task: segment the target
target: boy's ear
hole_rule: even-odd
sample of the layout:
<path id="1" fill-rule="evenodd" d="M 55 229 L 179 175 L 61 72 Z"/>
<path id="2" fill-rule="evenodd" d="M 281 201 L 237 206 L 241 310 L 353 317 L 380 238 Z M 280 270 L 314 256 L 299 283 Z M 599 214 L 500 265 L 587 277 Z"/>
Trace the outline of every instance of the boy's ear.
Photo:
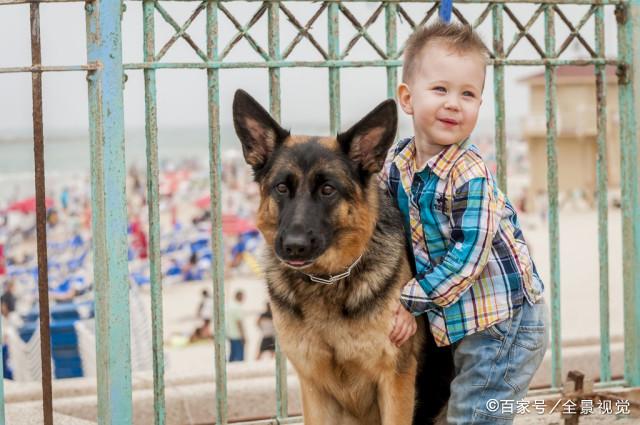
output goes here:
<path id="1" fill-rule="evenodd" d="M 343 151 L 353 160 L 358 163 L 361 169 L 366 172 L 372 174 L 381 170 L 388 151 L 395 139 L 398 118 L 395 100 L 389 99 L 380 104 L 348 130 L 338 135 L 337 139 Z"/>
<path id="2" fill-rule="evenodd" d="M 247 163 L 256 171 L 263 167 L 274 150 L 280 144 L 289 136 L 289 132 L 280 127 L 279 125 L 259 103 L 243 90 L 237 90 L 234 96 L 233 105 L 233 120 L 236 133 L 242 145 L 243 154 Z"/>
<path id="3" fill-rule="evenodd" d="M 397 90 L 397 97 L 401 107 L 404 112 L 409 115 L 413 115 L 413 109 L 411 101 L 411 94 L 410 89 L 408 85 L 404 83 L 399 83 Z"/>

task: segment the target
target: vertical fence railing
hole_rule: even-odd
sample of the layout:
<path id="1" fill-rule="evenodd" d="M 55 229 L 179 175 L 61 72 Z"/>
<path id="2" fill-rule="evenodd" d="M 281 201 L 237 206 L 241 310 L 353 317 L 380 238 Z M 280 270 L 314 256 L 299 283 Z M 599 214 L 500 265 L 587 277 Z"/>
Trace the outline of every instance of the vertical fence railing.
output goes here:
<path id="1" fill-rule="evenodd" d="M 561 384 L 562 363 L 561 356 L 561 324 L 559 238 L 558 187 L 557 166 L 557 109 L 556 82 L 556 67 L 548 62 L 545 66 L 545 103 L 547 130 L 546 140 L 547 144 L 547 189 L 549 201 L 549 235 L 550 267 L 550 299 L 552 320 L 551 335 L 552 357 L 552 386 L 558 388 Z M 546 4 L 544 12 L 545 34 L 545 58 L 555 58 L 555 29 L 554 12 L 552 4 Z"/>
<path id="2" fill-rule="evenodd" d="M 499 187 L 507 194 L 507 176 L 506 155 L 505 98 L 504 87 L 505 83 L 504 78 L 504 65 L 500 63 L 495 63 L 493 69 L 494 94 L 495 130 L 496 161 L 498 165 L 497 172 L 497 178 Z M 493 21 L 492 25 L 493 29 L 493 47 L 495 59 L 504 60 L 504 31 L 503 16 L 504 10 L 502 4 L 494 4 L 492 16 Z"/>
<path id="3" fill-rule="evenodd" d="M 340 66 L 334 65 L 329 67 L 329 78 L 330 134 L 337 134 L 340 128 L 340 115 L 341 111 L 340 104 Z M 339 42 L 339 8 L 340 4 L 337 2 L 331 2 L 328 7 L 328 49 L 329 59 L 334 62 L 339 60 L 340 53 Z"/>
<path id="4" fill-rule="evenodd" d="M 301 26 L 280 0 L 266 1 L 246 27 L 237 23 L 238 34 L 227 47 L 219 46 L 219 10 L 230 18 L 230 11 L 223 5 L 236 0 L 199 0 L 199 6 L 183 26 L 179 26 L 157 0 L 142 0 L 144 35 L 143 63 L 123 64 L 121 32 L 122 2 L 106 0 L 85 0 L 88 65 L 50 66 L 41 65 L 39 3 L 56 3 L 64 0 L 0 0 L 0 5 L 30 3 L 32 63 L 29 67 L 0 68 L 0 74 L 26 72 L 32 74 L 33 118 L 37 212 L 37 238 L 44 424 L 52 424 L 52 405 L 46 239 L 42 97 L 42 73 L 52 71 L 87 71 L 91 159 L 92 235 L 96 297 L 96 338 L 98 385 L 98 420 L 100 424 L 133 423 L 132 402 L 126 216 L 123 92 L 124 70 L 143 70 L 145 86 L 145 115 L 152 313 L 154 400 L 154 424 L 163 425 L 166 420 L 160 256 L 158 140 L 156 73 L 159 68 L 194 68 L 206 70 L 212 227 L 215 367 L 216 373 L 216 424 L 228 424 L 221 209 L 220 70 L 244 68 L 267 68 L 269 77 L 269 104 L 272 115 L 279 120 L 281 108 L 281 67 L 319 67 L 328 69 L 329 124 L 332 135 L 340 129 L 341 109 L 340 70 L 347 67 L 386 67 L 387 96 L 395 97 L 402 48 L 398 49 L 398 18 L 415 27 L 431 19 L 439 4 L 435 2 L 419 23 L 413 22 L 400 1 L 366 0 L 384 7 L 386 53 L 381 60 L 349 61 L 347 56 L 355 41 L 341 51 L 339 22 L 342 14 L 356 25 L 346 6 L 351 0 L 325 2 L 307 25 Z M 507 191 L 505 72 L 506 66 L 544 66 L 548 195 L 549 199 L 550 294 L 552 314 L 552 391 L 561 388 L 562 376 L 559 232 L 556 74 L 558 67 L 566 65 L 594 65 L 597 108 L 597 184 L 600 309 L 600 386 L 620 384 L 640 386 L 640 210 L 638 188 L 638 135 L 634 84 L 639 85 L 635 68 L 640 60 L 640 0 L 555 0 L 529 1 L 540 6 L 526 25 L 520 24 L 508 6 L 509 1 L 458 0 L 453 4 L 487 3 L 487 7 L 472 25 L 479 26 L 488 15 L 492 14 L 492 57 L 495 110 L 495 139 L 499 186 Z M 607 130 L 606 66 L 617 66 L 619 97 L 623 233 L 624 333 L 625 345 L 624 381 L 612 381 L 609 318 L 609 273 L 607 193 Z M 589 59 L 561 59 L 561 54 L 571 40 L 556 49 L 556 18 L 565 19 L 557 5 L 564 4 L 591 5 L 595 18 L 595 46 Z M 274 420 L 248 423 L 293 423 L 300 418 L 289 418 L 286 363 L 277 343 L 276 370 L 276 411 Z M 534 40 L 529 31 L 538 15 L 544 14 L 545 39 L 543 48 L 534 46 L 541 58 L 523 60 L 509 59 L 512 50 L 521 39 Z M 202 63 L 170 63 L 160 61 L 169 48 L 181 36 L 194 48 Z M 605 58 L 604 19 L 606 7 L 616 7 L 618 58 Z M 224 57 L 243 36 L 265 61 L 261 62 L 227 62 Z M 294 62 L 286 59 L 301 37 L 306 37 L 323 56 L 321 61 Z M 206 54 L 199 50 L 185 30 L 201 11 L 206 9 Z M 268 55 L 249 38 L 248 31 L 266 10 L 268 18 Z M 177 32 L 157 55 L 155 51 L 155 11 Z M 327 11 L 327 54 L 307 31 L 323 10 Z M 283 12 L 300 32 L 283 54 L 280 45 L 280 16 Z M 505 50 L 504 15 L 515 22 L 518 33 Z M 357 30 L 361 38 L 371 42 L 367 30 L 375 16 Z M 0 425 L 4 425 L 4 390 L 0 381 Z M 590 17 L 586 14 L 570 37 L 574 37 Z M 465 18 L 454 6 L 453 13 L 461 21 Z"/>
<path id="5" fill-rule="evenodd" d="M 622 3 L 616 6 L 616 15 L 618 26 L 618 58 L 620 134 L 621 144 L 621 177 L 623 232 L 623 262 L 624 308 L 625 366 L 625 378 L 630 385 L 640 385 L 640 307 L 640 218 L 640 208 L 638 194 L 638 133 L 637 112 L 634 108 L 638 105 L 633 92 L 634 78 L 638 78 L 632 66 L 640 50 L 637 44 L 639 38 L 636 33 L 640 30 L 633 25 L 638 23 L 638 14 L 640 10 L 640 4 L 637 0 L 627 3 Z"/>
<path id="6" fill-rule="evenodd" d="M 212 218 L 212 251 L 214 255 L 213 291 L 214 307 L 214 316 L 213 320 L 215 331 L 214 339 L 215 351 L 216 405 L 216 424 L 227 424 L 227 395 L 226 362 L 225 316 L 223 268 L 224 266 L 223 257 L 222 224 L 221 220 L 222 210 L 220 201 L 221 197 L 221 163 L 219 99 L 220 89 L 219 68 L 207 68 L 207 75 L 209 141 L 210 191 Z M 207 59 L 211 62 L 219 62 L 218 49 L 219 34 L 218 17 L 219 2 L 209 1 L 207 5 Z"/>
<path id="7" fill-rule="evenodd" d="M 35 170 L 36 214 L 38 273 L 39 325 L 41 348 L 41 361 L 43 405 L 43 420 L 45 425 L 53 425 L 52 404 L 51 338 L 50 340 L 48 266 L 47 249 L 45 193 L 44 138 L 42 96 L 42 73 L 34 72 L 32 76 L 32 98 Z M 32 67 L 41 65 L 40 10 L 39 3 L 31 3 L 30 10 L 31 47 Z"/>
<path id="8" fill-rule="evenodd" d="M 147 171 L 147 198 L 149 230 L 149 249 L 151 300 L 153 362 L 154 402 L 154 425 L 164 425 L 165 421 L 164 354 L 163 326 L 162 285 L 160 247 L 159 179 L 158 158 L 157 102 L 156 81 L 156 69 L 144 69 L 145 97 L 145 124 Z M 151 0 L 144 0 L 142 4 L 143 12 L 143 54 L 145 62 L 153 62 L 155 58 L 155 2 Z"/>
<path id="9" fill-rule="evenodd" d="M 607 146 L 606 133 L 607 129 L 606 68 L 604 64 L 595 64 L 596 86 L 597 118 L 597 149 L 598 149 L 596 166 L 597 192 L 598 224 L 599 268 L 600 349 L 600 371 L 601 381 L 611 381 L 610 346 L 609 298 L 608 213 L 608 197 Z M 604 7 L 600 4 L 595 11 L 595 35 L 596 53 L 598 57 L 603 57 L 605 53 L 604 26 Z"/>
<path id="10" fill-rule="evenodd" d="M 398 13 L 396 4 L 390 2 L 385 5 L 386 35 L 386 49 L 387 59 L 396 57 L 398 48 L 397 43 L 397 15 Z M 395 98 L 396 94 L 396 88 L 398 84 L 398 68 L 394 66 L 388 65 L 386 69 L 387 79 L 387 96 L 390 98 Z"/>
<path id="11" fill-rule="evenodd" d="M 129 290 L 127 223 L 125 186 L 126 181 L 123 96 L 124 70 L 122 62 L 121 17 L 123 11 L 121 2 L 106 0 L 97 0 L 86 4 L 87 34 L 87 59 L 98 68 L 88 74 L 91 155 L 92 235 L 93 246 L 96 323 L 96 342 L 98 417 L 100 424 L 128 424 L 132 422 L 132 405 Z"/>
<path id="12" fill-rule="evenodd" d="M 287 365 L 286 358 L 281 350 L 279 342 L 276 340 L 276 371 L 275 376 L 276 384 L 275 388 L 276 392 L 276 419 L 279 421 L 288 418 L 288 397 L 287 374 Z M 279 19 L 280 7 L 279 3 L 275 2 L 271 2 L 268 6 L 268 52 L 269 56 L 272 61 L 278 61 L 282 60 L 280 48 L 280 23 Z M 269 102 L 271 115 L 279 122 L 281 118 L 281 75 L 280 68 L 276 67 L 272 67 L 268 69 L 269 77 Z"/>

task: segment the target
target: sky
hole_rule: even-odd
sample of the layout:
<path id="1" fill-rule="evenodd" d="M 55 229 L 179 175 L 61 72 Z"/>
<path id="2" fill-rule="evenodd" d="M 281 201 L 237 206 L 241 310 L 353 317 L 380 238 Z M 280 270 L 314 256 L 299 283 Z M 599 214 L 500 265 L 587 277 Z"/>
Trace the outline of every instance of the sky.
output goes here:
<path id="1" fill-rule="evenodd" d="M 297 132 L 311 131 L 329 133 L 328 71 L 323 68 L 285 69 L 281 71 L 283 125 Z M 160 129 L 207 129 L 206 71 L 200 70 L 159 70 L 157 74 L 158 120 Z M 45 74 L 43 79 L 44 117 L 45 137 L 86 137 L 88 127 L 87 90 L 84 72 L 58 72 Z M 45 65 L 74 65 L 86 63 L 85 13 L 83 3 L 41 4 L 42 59 Z M 386 73 L 384 68 L 352 68 L 341 70 L 341 93 L 342 127 L 346 128 L 386 98 Z M 0 140 L 31 137 L 31 79 L 28 73 L 0 75 Z M 0 67 L 30 66 L 29 5 L 0 6 Z M 267 106 L 268 99 L 268 75 L 266 70 L 230 69 L 221 71 L 220 113 L 223 130 L 231 127 L 231 100 L 236 89 L 243 88 Z M 507 137 L 518 137 L 520 125 L 528 111 L 528 89 L 522 78 L 542 71 L 533 67 L 507 67 L 505 82 Z M 125 63 L 142 62 L 142 2 L 128 2 L 123 21 L 123 57 Z M 142 71 L 129 71 L 125 91 L 125 127 L 140 132 L 144 127 L 144 87 Z M 489 69 L 477 133 L 490 136 L 493 131 L 494 111 L 492 73 Z M 162 60 L 169 62 L 196 62 L 201 61 L 183 39 L 179 39 Z M 182 25 L 199 3 L 183 2 L 162 2 L 162 6 Z M 244 25 L 260 6 L 259 2 L 238 2 L 223 4 Z M 317 2 L 286 2 L 286 7 L 305 24 L 320 6 Z M 244 40 L 232 49 L 225 61 L 253 61 L 261 59 Z M 187 31 L 202 50 L 206 52 L 205 17 L 202 12 Z M 309 42 L 303 39 L 290 56 L 290 60 L 320 60 L 321 56 Z M 174 30 L 156 13 L 156 53 L 170 39 Z M 608 55 L 615 55 L 615 30 L 613 10 L 610 6 L 606 11 L 606 38 Z M 267 16 L 265 13 L 249 33 L 263 49 L 267 51 Z M 348 3 L 347 7 L 363 24 L 375 10 L 377 3 Z M 358 60 L 379 58 L 374 50 L 361 38 L 347 59 Z M 226 46 L 237 30 L 223 12 L 219 12 L 221 46 Z M 313 25 L 311 33 L 326 51 L 326 10 Z M 368 31 L 379 46 L 385 47 L 383 12 Z M 281 13 L 281 50 L 289 44 L 297 32 Z M 523 38 L 513 51 L 512 58 L 530 59 L 537 57 L 527 40 Z M 342 14 L 340 24 L 342 50 L 355 34 L 353 27 Z M 432 3 L 412 4 L 402 5 L 414 20 L 418 22 Z M 524 24 L 538 5 L 511 5 L 514 15 Z M 589 9 L 583 6 L 561 6 L 575 26 Z M 480 4 L 462 4 L 459 9 L 472 22 L 485 8 Z M 540 45 L 544 46 L 543 13 L 530 30 Z M 486 43 L 491 44 L 491 13 L 478 30 Z M 509 45 L 516 32 L 514 23 L 505 15 L 505 46 Z M 575 42 L 562 58 L 586 57 L 585 51 Z M 398 23 L 398 38 L 401 45 L 411 29 L 403 18 Z M 567 26 L 557 18 L 558 46 L 568 34 Z M 593 46 L 593 17 L 581 32 Z M 401 115 L 401 128 L 408 129 L 409 119 Z"/>

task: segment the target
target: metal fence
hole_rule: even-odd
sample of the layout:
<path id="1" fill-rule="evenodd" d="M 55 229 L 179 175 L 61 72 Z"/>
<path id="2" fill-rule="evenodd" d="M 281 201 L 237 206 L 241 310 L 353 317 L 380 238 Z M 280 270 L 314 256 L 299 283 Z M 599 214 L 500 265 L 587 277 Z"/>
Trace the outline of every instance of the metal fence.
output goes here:
<path id="1" fill-rule="evenodd" d="M 397 31 L 399 19 L 413 28 L 435 18 L 440 3 L 429 3 L 426 13 L 416 19 L 407 12 L 406 5 L 420 1 L 360 1 L 376 4 L 373 14 L 363 23 L 349 10 L 354 0 L 332 0 L 317 2 L 311 0 L 263 1 L 249 22 L 242 24 L 227 7 L 233 0 L 198 0 L 192 15 L 180 26 L 158 0 L 128 1 L 130 7 L 142 7 L 144 19 L 144 55 L 140 63 L 123 63 L 121 21 L 125 3 L 113 0 L 85 0 L 88 63 L 71 66 L 49 66 L 41 63 L 39 3 L 61 3 L 75 0 L 0 0 L 0 6 L 30 3 L 32 63 L 31 67 L 0 68 L 0 73 L 31 73 L 32 81 L 40 319 L 44 424 L 52 424 L 52 408 L 45 210 L 44 143 L 42 109 L 42 74 L 46 72 L 86 72 L 89 97 L 91 154 L 91 181 L 98 376 L 98 419 L 100 424 L 132 423 L 132 400 L 126 215 L 123 92 L 125 70 L 139 70 L 144 73 L 145 93 L 153 344 L 155 425 L 165 424 L 162 294 L 160 269 L 156 73 L 160 70 L 181 68 L 200 69 L 207 74 L 213 253 L 222 254 L 220 130 L 220 72 L 228 69 L 261 68 L 268 70 L 271 114 L 279 120 L 283 67 L 327 68 L 331 133 L 340 129 L 341 106 L 340 70 L 355 67 L 385 67 L 387 95 L 393 98 L 404 48 Z M 458 0 L 453 6 L 477 2 L 484 9 L 472 24 L 475 28 L 490 20 L 493 35 L 490 64 L 493 68 L 495 111 L 495 138 L 499 185 L 506 189 L 505 66 L 544 66 L 546 109 L 552 325 L 552 392 L 561 386 L 560 284 L 557 136 L 556 69 L 566 65 L 594 66 L 597 104 L 597 189 L 600 285 L 601 386 L 616 385 L 640 386 L 640 211 L 638 193 L 637 102 L 633 96 L 639 80 L 634 75 L 640 51 L 640 2 L 636 0 Z M 608 272 L 610 267 L 607 247 L 606 66 L 616 66 L 619 92 L 623 234 L 623 263 L 625 351 L 624 381 L 612 381 L 610 362 Z M 214 255 L 213 272 L 217 424 L 227 424 L 227 400 L 224 323 L 223 255 Z M 278 351 L 276 376 L 277 408 L 273 419 L 254 423 L 292 423 L 299 419 L 287 417 L 286 364 Z M 195 50 L 201 61 L 193 63 L 163 63 L 162 57 L 180 37 Z M 618 57 L 605 57 L 604 18 L 607 7 L 616 10 Z M 226 55 L 243 38 L 262 59 L 254 62 L 230 62 Z M 305 37 L 323 59 L 303 62 L 289 59 L 291 52 Z M 206 48 L 200 48 L 186 30 L 199 14 L 206 14 Z M 268 50 L 263 49 L 248 31 L 265 13 L 268 17 Z M 176 32 L 158 51 L 154 35 L 155 20 L 160 15 Z M 351 61 L 348 55 L 357 42 L 367 42 L 378 55 L 371 60 Z M 219 43 L 219 18 L 222 14 L 234 25 L 236 33 L 225 46 Z M 589 6 L 587 12 L 575 26 L 559 6 L 569 4 Z M 536 53 L 532 59 L 510 59 L 516 44 L 527 39 Z M 562 53 L 576 40 L 588 51 L 588 59 L 562 59 Z M 298 33 L 287 47 L 280 44 L 280 20 L 287 19 Z M 296 2 L 317 10 L 306 23 L 301 22 L 286 5 Z M 538 6 L 525 24 L 512 11 L 512 3 L 530 3 Z M 385 19 L 385 46 L 378 44 L 368 33 L 372 23 Z M 355 36 L 341 47 L 339 23 L 342 16 L 357 30 Z M 327 29 L 326 50 L 310 31 L 313 25 L 323 25 L 318 18 L 325 13 Z M 529 32 L 540 14 L 544 16 L 545 42 L 540 44 Z M 595 22 L 594 43 L 588 42 L 580 31 L 592 18 Z M 559 21 L 568 27 L 569 36 L 558 44 L 556 25 Z M 507 19 L 518 29 L 511 40 L 505 40 L 504 29 Z M 3 390 L 0 384 L 0 425 L 5 423 Z M 452 12 L 459 21 L 468 22 L 456 6 Z"/>

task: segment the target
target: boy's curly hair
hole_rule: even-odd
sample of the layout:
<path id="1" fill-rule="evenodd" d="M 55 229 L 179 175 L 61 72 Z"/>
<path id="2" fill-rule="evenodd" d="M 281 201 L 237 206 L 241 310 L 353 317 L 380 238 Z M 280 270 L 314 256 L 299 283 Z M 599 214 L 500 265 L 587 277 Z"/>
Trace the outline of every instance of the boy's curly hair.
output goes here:
<path id="1" fill-rule="evenodd" d="M 426 26 L 422 26 L 415 30 L 412 35 L 408 38 L 404 53 L 404 60 L 402 76 L 402 82 L 408 83 L 411 78 L 414 74 L 420 62 L 420 54 L 425 46 L 432 42 L 442 42 L 448 47 L 460 53 L 466 53 L 470 52 L 480 54 L 487 62 L 489 55 L 489 51 L 478 34 L 473 29 L 469 24 L 455 23 L 448 23 L 438 20 L 437 22 Z"/>

